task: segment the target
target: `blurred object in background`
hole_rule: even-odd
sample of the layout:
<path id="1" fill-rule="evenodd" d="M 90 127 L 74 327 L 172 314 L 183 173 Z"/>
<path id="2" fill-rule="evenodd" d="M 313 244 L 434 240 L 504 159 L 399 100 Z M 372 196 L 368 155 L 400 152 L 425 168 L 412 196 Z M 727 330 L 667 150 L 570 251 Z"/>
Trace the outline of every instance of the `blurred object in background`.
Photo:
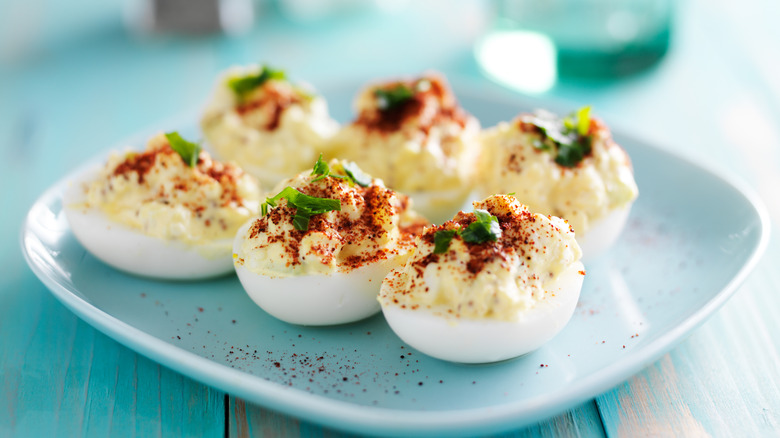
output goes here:
<path id="1" fill-rule="evenodd" d="M 357 14 L 372 11 L 377 11 L 381 13 L 397 13 L 405 10 L 410 3 L 410 0 L 289 0 L 277 0 L 281 13 L 290 20 L 300 22 L 310 22 L 329 19 L 346 15 Z"/>
<path id="2" fill-rule="evenodd" d="M 481 39 L 476 48 L 477 61 L 489 76 L 500 82 L 526 92 L 540 93 L 550 89 L 558 78 L 614 79 L 631 75 L 645 70 L 661 60 L 669 48 L 673 5 L 672 0 L 496 0 L 496 18 L 493 28 Z"/>
<path id="3" fill-rule="evenodd" d="M 165 33 L 200 34 L 222 32 L 233 34 L 241 33 L 250 29 L 253 23 L 254 11 L 252 0 L 135 0 L 125 2 L 125 17 L 128 27 L 136 31 L 144 33 L 154 32 Z"/>
<path id="4" fill-rule="evenodd" d="M 99 0 L 77 0 L 77 2 L 68 2 L 44 0 L 0 0 L 0 70 L 31 60 L 44 53 L 51 53 L 62 46 L 86 40 L 96 33 L 100 33 L 121 26 L 118 3 Z"/>

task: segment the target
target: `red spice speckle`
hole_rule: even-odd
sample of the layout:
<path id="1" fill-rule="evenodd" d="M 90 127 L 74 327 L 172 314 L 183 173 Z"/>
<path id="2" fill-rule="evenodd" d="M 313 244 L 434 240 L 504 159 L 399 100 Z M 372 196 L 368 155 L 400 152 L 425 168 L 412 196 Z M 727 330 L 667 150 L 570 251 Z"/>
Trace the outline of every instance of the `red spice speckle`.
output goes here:
<path id="1" fill-rule="evenodd" d="M 262 85 L 262 92 L 255 98 L 246 102 L 242 102 L 235 109 L 240 116 L 245 117 L 255 112 L 263 112 L 266 116 L 266 124 L 257 128 L 269 131 L 274 131 L 279 127 L 283 112 L 292 105 L 301 103 L 302 99 L 289 84 L 280 84 L 274 81 L 268 81 Z"/>
<path id="2" fill-rule="evenodd" d="M 227 164 L 215 161 L 205 152 L 201 152 L 196 166 L 192 170 L 192 177 L 185 180 L 177 180 L 173 186 L 173 191 L 188 191 L 195 185 L 214 182 L 218 183 L 222 188 L 220 203 L 221 207 L 238 204 L 243 204 L 244 200 L 238 195 L 238 181 L 245 175 L 240 168 L 232 164 Z M 181 162 L 178 153 L 173 150 L 165 137 L 161 136 L 153 138 L 146 150 L 142 152 L 128 154 L 113 170 L 112 176 L 121 176 L 129 180 L 131 174 L 135 174 L 140 185 L 146 181 L 147 176 L 155 166 L 165 166 L 171 155 Z M 207 206 L 199 204 L 184 204 L 184 206 L 194 212 L 196 216 L 200 218 Z M 170 202 L 171 195 L 166 188 L 156 195 L 161 198 L 161 202 Z M 211 220 L 204 219 L 208 227 Z"/>
<path id="3" fill-rule="evenodd" d="M 374 131 L 384 134 L 397 132 L 407 126 L 407 122 L 412 121 L 408 126 L 413 129 L 427 135 L 433 126 L 439 125 L 449 120 L 463 127 L 467 124 L 468 114 L 458 105 L 454 95 L 447 84 L 444 78 L 438 75 L 429 75 L 422 79 L 427 80 L 430 85 L 427 89 L 418 89 L 418 80 L 408 81 L 398 81 L 385 84 L 373 89 L 390 90 L 400 86 L 405 86 L 415 91 L 412 97 L 392 107 L 386 109 L 372 108 L 364 109 L 353 125 L 362 126 L 368 131 Z"/>
<path id="4" fill-rule="evenodd" d="M 345 213 L 335 212 L 335 220 L 326 220 L 324 215 L 318 214 L 311 217 L 307 230 L 293 230 L 283 235 L 268 235 L 267 242 L 261 245 L 282 244 L 288 265 L 293 266 L 301 264 L 304 256 L 313 255 L 325 264 L 333 262 L 338 253 L 337 249 L 347 247 L 357 242 L 368 242 L 359 253 L 337 260 L 340 270 L 349 271 L 389 258 L 412 248 L 414 244 L 415 232 L 420 231 L 427 222 L 422 223 L 400 224 L 400 236 L 397 247 L 388 247 L 379 243 L 387 236 L 386 225 L 383 219 L 404 212 L 398 204 L 409 205 L 405 195 L 399 194 L 378 185 L 371 185 L 364 187 L 358 185 L 345 189 L 345 182 L 340 179 L 329 177 L 297 188 L 301 193 L 318 198 L 338 199 L 343 204 L 355 203 L 358 208 L 362 208 L 361 215 L 356 220 Z M 269 210 L 268 214 L 254 221 L 250 227 L 249 236 L 255 238 L 268 230 L 270 224 L 291 223 L 298 210 L 288 205 L 286 201 L 282 201 L 278 206 Z M 309 248 L 307 254 L 301 254 L 301 241 L 312 233 L 321 233 L 329 236 L 331 240 L 336 242 L 334 248 L 329 245 L 315 245 Z"/>

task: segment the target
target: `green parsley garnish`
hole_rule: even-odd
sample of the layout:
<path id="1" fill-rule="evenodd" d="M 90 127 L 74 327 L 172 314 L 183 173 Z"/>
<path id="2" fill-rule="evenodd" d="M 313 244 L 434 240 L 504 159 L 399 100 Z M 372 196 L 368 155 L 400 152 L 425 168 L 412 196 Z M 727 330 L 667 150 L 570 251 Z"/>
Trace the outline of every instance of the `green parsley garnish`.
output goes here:
<path id="1" fill-rule="evenodd" d="M 377 105 L 379 109 L 383 111 L 392 109 L 403 104 L 412 98 L 417 93 L 423 93 L 431 89 L 432 85 L 430 79 L 422 78 L 414 82 L 411 87 L 403 83 L 396 84 L 394 87 L 387 89 L 378 88 L 374 90 L 374 95 L 377 99 Z"/>
<path id="2" fill-rule="evenodd" d="M 343 168 L 348 177 L 355 183 L 363 187 L 366 187 L 370 185 L 372 181 L 372 177 L 363 171 L 353 162 L 346 162 L 343 164 Z"/>
<path id="3" fill-rule="evenodd" d="M 166 138 L 167 138 L 172 149 L 178 153 L 186 164 L 190 167 L 194 167 L 197 165 L 201 148 L 199 144 L 190 142 L 184 139 L 176 132 L 165 133 Z"/>
<path id="4" fill-rule="evenodd" d="M 394 87 L 389 89 L 383 89 L 379 88 L 374 91 L 374 95 L 377 99 L 377 105 L 380 110 L 389 110 L 401 105 L 410 99 L 414 96 L 414 92 L 410 87 L 405 84 L 399 84 Z"/>
<path id="5" fill-rule="evenodd" d="M 286 199 L 289 206 L 296 208 L 296 213 L 293 219 L 293 225 L 296 230 L 307 231 L 311 216 L 324 213 L 330 211 L 341 211 L 340 200 L 336 199 L 322 198 L 313 197 L 302 193 L 296 189 L 288 186 L 272 198 L 267 198 L 261 207 L 262 216 L 265 216 L 269 205 L 275 207 L 280 199 Z"/>
<path id="6" fill-rule="evenodd" d="M 477 209 L 475 212 L 476 220 L 463 230 L 459 229 L 441 230 L 437 231 L 434 235 L 434 254 L 441 254 L 447 252 L 452 239 L 457 235 L 461 236 L 465 242 L 472 243 L 482 243 L 490 241 L 496 241 L 502 234 L 498 218 L 492 215 L 487 210 Z"/>
<path id="7" fill-rule="evenodd" d="M 227 85 L 229 86 L 239 99 L 243 99 L 248 93 L 260 86 L 269 80 L 282 80 L 286 79 L 286 73 L 282 70 L 275 70 L 264 65 L 259 72 L 229 79 Z"/>
<path id="8" fill-rule="evenodd" d="M 496 241 L 501 236 L 502 232 L 497 218 L 485 210 L 481 210 L 477 209 L 475 213 L 477 220 L 471 223 L 461 234 L 462 237 L 465 242 L 474 243 L 481 243 L 489 241 Z"/>
<path id="9" fill-rule="evenodd" d="M 312 182 L 318 181 L 325 178 L 330 175 L 330 170 L 328 165 L 322 158 L 322 154 L 320 154 L 313 168 L 311 175 L 319 175 L 318 177 L 312 180 Z"/>
<path id="10" fill-rule="evenodd" d="M 586 136 L 589 132 L 590 128 L 590 114 L 591 106 L 584 106 L 578 110 L 576 114 L 577 118 L 577 129 L 578 133 L 582 136 Z"/>
<path id="11" fill-rule="evenodd" d="M 451 229 L 449 230 L 441 230 L 437 231 L 434 235 L 434 254 L 441 254 L 447 252 L 448 249 L 453 238 L 460 233 L 460 229 Z"/>
<path id="12" fill-rule="evenodd" d="M 574 167 L 586 157 L 592 151 L 592 138 L 589 134 L 591 120 L 590 115 L 590 106 L 586 106 L 561 119 L 545 113 L 537 113 L 531 118 L 530 123 L 536 126 L 542 132 L 542 140 L 533 140 L 533 146 L 538 150 L 554 152 L 555 156 L 554 160 L 558 164 L 565 167 Z"/>
<path id="13" fill-rule="evenodd" d="M 313 168 L 311 175 L 319 175 L 311 181 L 314 182 L 321 180 L 329 176 L 331 177 L 350 180 L 350 181 L 363 187 L 366 187 L 370 185 L 372 180 L 371 176 L 362 171 L 354 162 L 344 162 L 343 169 L 346 175 L 339 175 L 331 173 L 329 166 L 322 158 L 322 154 L 321 153 Z"/>

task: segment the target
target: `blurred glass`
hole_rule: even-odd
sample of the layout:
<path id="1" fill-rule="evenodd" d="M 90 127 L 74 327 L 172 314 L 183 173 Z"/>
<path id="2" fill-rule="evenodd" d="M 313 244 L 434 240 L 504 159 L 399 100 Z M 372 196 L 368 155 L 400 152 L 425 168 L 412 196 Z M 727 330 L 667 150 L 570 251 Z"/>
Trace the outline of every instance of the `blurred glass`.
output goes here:
<path id="1" fill-rule="evenodd" d="M 124 18 L 128 27 L 140 33 L 148 33 L 152 32 L 163 33 L 200 34 L 223 32 L 230 34 L 237 34 L 245 32 L 251 28 L 254 18 L 254 8 L 252 0 L 125 0 L 124 9 Z"/>
<path id="2" fill-rule="evenodd" d="M 476 48 L 477 60 L 486 72 L 501 82 L 515 81 L 523 91 L 540 92 L 552 86 L 557 76 L 606 79 L 620 78 L 640 72 L 657 63 L 669 49 L 673 4 L 672 0 L 495 0 L 496 20 L 491 30 L 481 39 Z M 536 73 L 523 72 L 524 69 L 539 69 Z"/>

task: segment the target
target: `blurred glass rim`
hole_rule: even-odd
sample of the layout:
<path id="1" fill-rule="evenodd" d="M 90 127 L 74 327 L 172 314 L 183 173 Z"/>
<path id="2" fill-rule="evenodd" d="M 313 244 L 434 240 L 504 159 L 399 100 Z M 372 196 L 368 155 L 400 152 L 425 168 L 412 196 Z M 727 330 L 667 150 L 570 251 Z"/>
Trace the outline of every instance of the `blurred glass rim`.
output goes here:
<path id="1" fill-rule="evenodd" d="M 124 0 L 122 6 L 122 15 L 125 26 L 132 31 L 139 34 L 164 33 L 199 34 L 219 32 L 224 32 L 228 34 L 239 34 L 247 32 L 253 26 L 255 15 L 255 9 L 252 0 Z M 178 13 L 183 9 L 187 13 Z"/>

